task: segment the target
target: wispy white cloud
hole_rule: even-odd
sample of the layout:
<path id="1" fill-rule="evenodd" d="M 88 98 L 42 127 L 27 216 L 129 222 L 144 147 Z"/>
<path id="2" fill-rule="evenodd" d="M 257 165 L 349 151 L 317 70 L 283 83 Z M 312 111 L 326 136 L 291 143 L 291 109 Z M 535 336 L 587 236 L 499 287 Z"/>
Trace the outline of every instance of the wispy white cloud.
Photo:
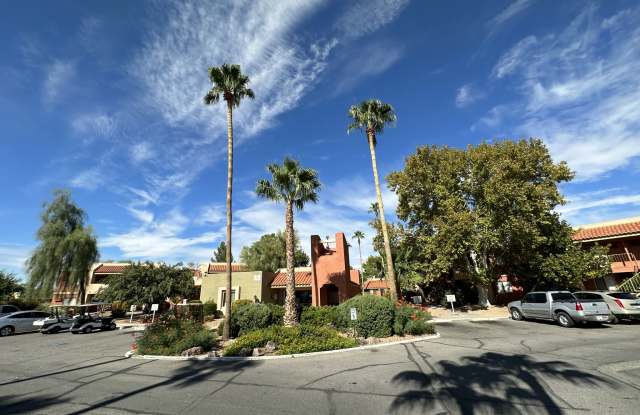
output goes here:
<path id="1" fill-rule="evenodd" d="M 598 178 L 613 170 L 626 166 L 640 154 L 640 70 L 640 28 L 637 24 L 640 18 L 640 7 L 624 11 L 607 19 L 598 19 L 595 7 L 587 7 L 562 32 L 538 39 L 531 37 L 525 38 L 502 56 L 493 71 L 495 78 L 509 78 L 516 83 L 521 100 L 510 106 L 512 116 L 521 119 L 521 134 L 541 137 L 546 141 L 555 159 L 566 160 L 577 173 L 577 180 L 588 180 Z"/>
<path id="2" fill-rule="evenodd" d="M 74 187 L 83 189 L 88 190 L 94 190 L 96 189 L 105 182 L 104 176 L 99 167 L 93 167 L 76 174 L 70 181 L 70 185 Z"/>
<path id="3" fill-rule="evenodd" d="M 567 202 L 565 205 L 559 206 L 556 210 L 566 219 L 574 225 L 591 223 L 614 219 L 633 216 L 640 214 L 640 196 L 629 189 L 616 187 L 618 188 L 609 188 L 593 191 L 569 194 L 566 198 Z"/>
<path id="4" fill-rule="evenodd" d="M 81 114 L 74 117 L 71 121 L 71 126 L 75 134 L 81 136 L 85 142 L 88 142 L 95 138 L 108 138 L 113 135 L 117 128 L 117 122 L 115 116 L 100 112 L 95 113 Z"/>
<path id="5" fill-rule="evenodd" d="M 455 103 L 458 108 L 463 108 L 470 105 L 475 102 L 484 97 L 484 94 L 470 83 L 468 83 L 458 88 L 455 99 Z"/>
<path id="6" fill-rule="evenodd" d="M 491 19 L 486 23 L 487 27 L 491 30 L 491 33 L 494 33 L 498 30 L 505 24 L 517 16 L 522 13 L 527 9 L 533 4 L 533 0 L 515 0 L 499 13 Z"/>
<path id="7" fill-rule="evenodd" d="M 15 273 L 18 277 L 24 276 L 25 270 L 25 263 L 31 253 L 32 248 L 25 245 L 17 244 L 0 243 L 0 270 L 6 270 Z"/>
<path id="8" fill-rule="evenodd" d="M 226 213 L 225 206 L 215 205 L 207 206 L 200 209 L 200 211 L 195 220 L 195 224 L 199 225 L 212 224 L 218 224 L 222 222 L 226 217 Z"/>
<path id="9" fill-rule="evenodd" d="M 75 62 L 62 60 L 54 60 L 53 62 L 45 67 L 46 72 L 43 90 L 44 102 L 48 105 L 55 103 L 68 85 L 70 80 L 75 76 L 76 70 L 76 66 Z"/>
<path id="10" fill-rule="evenodd" d="M 151 142 L 146 141 L 144 142 L 137 143 L 132 146 L 130 155 L 132 160 L 135 164 L 144 162 L 154 157 L 156 153 Z"/>
<path id="11" fill-rule="evenodd" d="M 479 127 L 483 126 L 487 127 L 492 128 L 499 126 L 503 121 L 508 108 L 504 105 L 497 105 L 490 109 L 484 116 L 480 118 L 478 122 L 473 124 L 471 127 L 471 131 L 476 131 Z"/>
<path id="12" fill-rule="evenodd" d="M 350 2 L 347 11 L 336 21 L 336 28 L 346 37 L 356 38 L 376 31 L 396 18 L 403 10 L 409 2 L 408 0 L 359 0 L 354 2 Z"/>

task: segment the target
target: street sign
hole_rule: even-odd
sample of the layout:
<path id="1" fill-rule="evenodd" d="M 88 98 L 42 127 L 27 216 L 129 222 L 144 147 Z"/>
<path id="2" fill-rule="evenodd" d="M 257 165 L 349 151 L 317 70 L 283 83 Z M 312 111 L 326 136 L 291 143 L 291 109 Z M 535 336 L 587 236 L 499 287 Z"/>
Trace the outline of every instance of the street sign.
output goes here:
<path id="1" fill-rule="evenodd" d="M 412 296 L 412 302 L 415 304 L 422 304 L 422 296 Z"/>
<path id="2" fill-rule="evenodd" d="M 160 304 L 152 304 L 151 307 L 151 311 L 158 311 L 159 305 Z"/>
<path id="3" fill-rule="evenodd" d="M 351 320 L 357 320 L 357 309 L 355 308 L 350 308 L 350 314 Z"/>
<path id="4" fill-rule="evenodd" d="M 130 323 L 132 323 L 132 321 L 133 315 L 137 308 L 137 305 L 131 305 L 130 308 L 130 313 L 131 311 L 130 318 Z"/>
<path id="5" fill-rule="evenodd" d="M 456 302 L 456 298 L 455 295 L 447 294 L 446 297 L 447 303 L 448 301 L 451 305 L 451 307 L 452 313 L 456 312 L 454 310 L 454 302 Z"/>

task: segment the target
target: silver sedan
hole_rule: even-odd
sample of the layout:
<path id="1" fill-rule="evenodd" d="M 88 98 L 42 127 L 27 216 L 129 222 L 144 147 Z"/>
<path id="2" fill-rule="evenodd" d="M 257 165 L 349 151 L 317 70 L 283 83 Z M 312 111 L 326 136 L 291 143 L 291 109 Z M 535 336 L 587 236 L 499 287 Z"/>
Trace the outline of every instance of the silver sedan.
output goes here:
<path id="1" fill-rule="evenodd" d="M 36 331 L 40 330 L 40 326 L 34 325 L 34 322 L 41 320 L 47 317 L 50 313 L 43 312 L 36 310 L 30 310 L 26 311 L 19 311 L 0 317 L 0 336 L 6 336 L 18 333 Z"/>

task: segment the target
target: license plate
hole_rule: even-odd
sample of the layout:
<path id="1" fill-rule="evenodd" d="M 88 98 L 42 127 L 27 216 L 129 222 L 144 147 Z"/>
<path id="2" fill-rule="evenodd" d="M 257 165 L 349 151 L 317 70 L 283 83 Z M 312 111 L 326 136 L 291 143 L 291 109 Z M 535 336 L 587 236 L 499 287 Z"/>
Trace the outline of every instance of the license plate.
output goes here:
<path id="1" fill-rule="evenodd" d="M 607 316 L 598 316 L 595 318 L 599 321 L 603 321 L 608 320 L 609 317 Z"/>
<path id="2" fill-rule="evenodd" d="M 35 326 L 41 326 L 45 323 L 42 321 L 34 321 L 33 324 Z"/>

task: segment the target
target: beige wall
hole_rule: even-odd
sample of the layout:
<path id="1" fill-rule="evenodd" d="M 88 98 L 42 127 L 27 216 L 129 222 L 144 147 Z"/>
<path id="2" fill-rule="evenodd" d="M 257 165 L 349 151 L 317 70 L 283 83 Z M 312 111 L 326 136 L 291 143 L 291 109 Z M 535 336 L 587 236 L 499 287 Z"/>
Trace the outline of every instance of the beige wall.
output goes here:
<path id="1" fill-rule="evenodd" d="M 269 287 L 274 274 L 268 272 L 254 271 L 248 271 L 246 272 L 234 272 L 232 275 L 232 289 L 236 291 L 236 299 L 243 299 L 254 300 L 255 296 L 260 302 L 272 302 Z M 220 310 L 222 308 L 221 299 L 222 292 L 226 287 L 226 273 L 214 273 L 212 274 L 205 274 L 202 280 L 200 298 L 201 302 L 214 301 Z"/>

